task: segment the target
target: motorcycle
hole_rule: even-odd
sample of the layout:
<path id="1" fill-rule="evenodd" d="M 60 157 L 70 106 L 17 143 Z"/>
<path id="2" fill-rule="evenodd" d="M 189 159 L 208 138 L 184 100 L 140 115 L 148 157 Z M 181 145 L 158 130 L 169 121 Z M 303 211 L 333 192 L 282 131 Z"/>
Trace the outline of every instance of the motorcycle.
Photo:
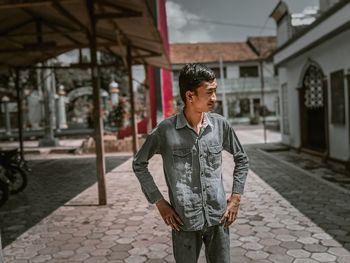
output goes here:
<path id="1" fill-rule="evenodd" d="M 0 151 L 0 177 L 1 181 L 7 183 L 10 194 L 16 194 L 24 190 L 28 183 L 27 178 L 27 172 L 31 172 L 25 161 L 20 159 L 18 153 L 17 148 L 12 150 L 4 150 Z"/>

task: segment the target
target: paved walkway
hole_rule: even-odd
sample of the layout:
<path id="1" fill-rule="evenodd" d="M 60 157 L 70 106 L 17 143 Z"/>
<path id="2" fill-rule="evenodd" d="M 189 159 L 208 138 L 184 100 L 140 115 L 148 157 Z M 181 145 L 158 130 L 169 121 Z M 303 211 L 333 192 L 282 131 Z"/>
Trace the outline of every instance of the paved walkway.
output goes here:
<path id="1" fill-rule="evenodd" d="M 271 262 L 280 263 L 289 262 L 300 263 L 329 262 L 350 263 L 350 213 L 349 208 L 350 196 L 318 181 L 316 182 L 298 170 L 278 162 L 273 158 L 261 153 L 252 146 L 247 146 L 251 162 L 251 170 L 249 174 L 238 220 L 231 228 L 231 248 L 232 261 L 241 263 L 248 262 Z M 173 262 L 170 232 L 161 220 L 155 207 L 147 203 L 131 170 L 131 159 L 107 174 L 108 194 L 108 205 L 103 207 L 95 206 L 97 193 L 95 185 L 82 192 L 70 201 L 53 212 L 19 237 L 4 249 L 6 262 L 128 262 Z M 150 169 L 164 194 L 166 195 L 166 187 L 162 174 L 161 157 L 157 156 L 150 161 Z M 229 193 L 232 183 L 231 172 L 233 167 L 230 155 L 224 154 L 224 169 L 225 187 Z M 202 254 L 199 262 L 205 262 Z"/>

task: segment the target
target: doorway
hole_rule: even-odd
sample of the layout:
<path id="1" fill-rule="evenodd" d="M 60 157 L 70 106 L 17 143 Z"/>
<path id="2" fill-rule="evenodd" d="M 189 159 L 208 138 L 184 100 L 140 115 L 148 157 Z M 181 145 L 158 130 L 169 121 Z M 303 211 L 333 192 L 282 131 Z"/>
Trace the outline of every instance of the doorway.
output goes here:
<path id="1" fill-rule="evenodd" d="M 324 75 L 320 67 L 312 64 L 307 69 L 304 75 L 301 89 L 299 91 L 301 130 L 302 148 L 323 154 L 328 150 L 327 135 L 328 122 L 327 99 L 327 83 L 324 79 Z"/>

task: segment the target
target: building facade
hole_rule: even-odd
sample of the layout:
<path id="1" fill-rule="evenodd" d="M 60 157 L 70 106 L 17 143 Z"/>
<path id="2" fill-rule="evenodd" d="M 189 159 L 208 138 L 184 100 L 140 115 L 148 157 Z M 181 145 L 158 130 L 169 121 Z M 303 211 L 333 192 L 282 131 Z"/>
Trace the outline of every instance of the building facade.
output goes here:
<path id="1" fill-rule="evenodd" d="M 270 56 L 276 45 L 276 37 L 250 37 L 247 42 L 201 43 L 194 44 L 190 43 L 170 44 L 170 57 L 173 73 L 173 95 L 180 102 L 178 80 L 180 69 L 187 63 L 202 63 L 213 69 L 216 74 L 218 82 L 218 88 L 217 93 L 218 99 L 217 112 L 223 114 L 234 122 L 248 122 L 257 117 L 261 116 L 263 111 L 274 118 L 278 115 L 278 89 L 279 85 L 278 78 L 275 73 L 272 60 Z M 264 83 L 263 98 L 262 97 L 262 78 Z"/>
<path id="2" fill-rule="evenodd" d="M 349 54 L 350 46 L 350 1 L 344 0 L 342 1 L 320 1 L 320 10 L 314 22 L 299 31 L 284 29 L 279 29 L 287 24 L 292 25 L 288 22 L 289 12 L 285 3 L 280 2 L 270 16 L 275 19 L 278 28 L 277 32 L 295 32 L 291 35 L 285 34 L 278 37 L 279 41 L 277 49 L 274 54 L 274 62 L 279 72 L 280 83 L 282 139 L 284 143 L 298 149 L 328 158 L 339 160 L 349 164 L 350 156 L 350 117 L 349 113 L 350 91 L 350 58 Z"/>

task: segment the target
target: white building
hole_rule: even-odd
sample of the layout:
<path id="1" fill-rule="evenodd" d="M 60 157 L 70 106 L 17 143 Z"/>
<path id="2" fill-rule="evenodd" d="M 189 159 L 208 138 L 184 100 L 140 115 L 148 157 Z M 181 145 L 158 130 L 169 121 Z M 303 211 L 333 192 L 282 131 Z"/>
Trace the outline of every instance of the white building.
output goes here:
<path id="1" fill-rule="evenodd" d="M 264 104 L 269 115 L 276 116 L 276 112 L 278 108 L 278 78 L 275 74 L 272 59 L 270 55 L 276 46 L 276 37 L 251 37 L 245 42 L 202 43 L 192 43 L 170 44 L 170 56 L 173 72 L 173 93 L 174 97 L 179 97 L 179 93 L 178 78 L 180 70 L 186 63 L 201 63 L 206 65 L 215 71 L 218 81 L 218 94 L 219 108 L 223 109 L 221 113 L 225 112 L 224 107 L 227 107 L 227 117 L 243 122 L 249 122 L 249 119 L 261 115 L 262 95 L 261 82 L 260 59 L 262 60 L 264 85 Z M 223 78 L 221 78 L 220 69 L 220 59 L 222 59 L 223 65 Z M 226 106 L 223 102 L 223 96 L 226 97 Z"/>
<path id="2" fill-rule="evenodd" d="M 350 4 L 350 0 L 334 1 L 320 1 L 320 9 L 315 21 L 299 30 L 293 27 L 287 5 L 283 1 L 279 2 L 271 15 L 277 23 L 277 32 L 278 46 L 274 54 L 274 62 L 279 71 L 282 124 L 282 138 L 284 143 L 300 150 L 320 155 L 325 159 L 330 158 L 349 163 L 350 155 L 350 117 L 349 113 L 350 91 Z"/>

